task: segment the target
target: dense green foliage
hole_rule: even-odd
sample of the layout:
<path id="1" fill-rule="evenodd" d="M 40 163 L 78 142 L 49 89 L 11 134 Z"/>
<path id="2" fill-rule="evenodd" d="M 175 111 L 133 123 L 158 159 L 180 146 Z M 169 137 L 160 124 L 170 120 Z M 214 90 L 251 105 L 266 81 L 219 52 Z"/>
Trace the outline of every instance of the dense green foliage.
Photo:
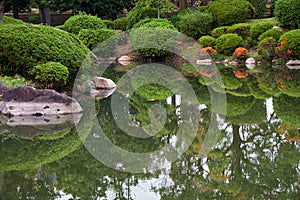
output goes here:
<path id="1" fill-rule="evenodd" d="M 209 47 L 207 46 L 213 47 L 215 45 L 216 39 L 210 36 L 202 36 L 198 41 L 201 46 L 204 47 Z"/>
<path id="2" fill-rule="evenodd" d="M 179 19 L 176 24 L 175 22 L 175 27 L 182 33 L 187 35 L 195 39 L 197 39 L 205 35 L 210 34 L 213 20 L 211 15 L 207 13 L 205 13 L 198 11 L 197 11 L 190 13 L 189 12 L 180 15 Z"/>
<path id="3" fill-rule="evenodd" d="M 28 86 L 32 84 L 29 81 L 22 77 L 16 78 L 5 76 L 0 76 L 0 83 L 2 83 L 6 86 L 10 88 L 15 88 L 21 86 L 28 85 Z"/>
<path id="4" fill-rule="evenodd" d="M 227 55 L 232 55 L 234 51 L 237 47 L 239 47 L 243 46 L 243 41 L 242 37 L 237 35 L 238 34 L 224 34 L 216 39 L 216 49 L 218 52 L 219 53 Z"/>
<path id="5" fill-rule="evenodd" d="M 99 44 L 112 36 L 117 34 L 116 31 L 109 29 L 104 28 L 102 29 L 84 29 L 79 32 L 78 37 L 90 50 L 92 50 Z M 107 48 L 107 52 L 108 51 L 114 48 L 114 46 L 108 46 Z"/>
<path id="6" fill-rule="evenodd" d="M 26 24 L 21 20 L 10 17 L 6 16 L 4 16 L 3 20 L 3 24 Z"/>
<path id="7" fill-rule="evenodd" d="M 127 15 L 127 29 L 129 29 L 133 27 L 133 25 L 146 18 L 157 18 L 157 14 L 158 12 L 156 8 L 150 7 L 146 6 L 148 7 L 136 7 L 130 11 Z M 163 18 L 165 17 L 163 13 L 160 17 Z"/>
<path id="8" fill-rule="evenodd" d="M 69 72 L 67 67 L 57 62 L 50 62 L 43 64 L 34 66 L 30 72 L 34 77 L 35 81 L 38 83 L 44 84 L 53 83 L 59 83 L 61 82 L 66 83 L 67 80 L 69 75 Z"/>
<path id="9" fill-rule="evenodd" d="M 112 28 L 116 30 L 120 30 L 125 31 L 127 30 L 128 23 L 127 25 L 127 17 L 122 17 L 124 18 L 120 18 L 113 21 L 113 23 Z"/>
<path id="10" fill-rule="evenodd" d="M 263 33 L 259 36 L 258 41 L 262 41 L 264 39 L 270 37 L 272 37 L 276 40 L 274 41 L 278 41 L 281 36 L 282 34 L 283 36 L 283 31 L 281 29 L 273 28 L 274 29 L 270 29 Z"/>
<path id="11" fill-rule="evenodd" d="M 293 29 L 295 29 L 300 28 L 300 14 L 299 10 L 300 6 L 300 1 L 298 0 L 278 0 L 276 1 L 275 10 L 275 15 L 278 19 L 283 25 L 288 26 Z"/>
<path id="12" fill-rule="evenodd" d="M 171 16 L 170 20 L 175 26 L 176 27 L 177 27 L 177 23 L 179 22 L 181 17 L 185 15 L 193 13 L 192 12 L 192 10 L 188 8 L 183 10 L 178 11 L 174 14 Z"/>
<path id="13" fill-rule="evenodd" d="M 283 52 L 287 53 L 290 58 L 292 58 L 299 59 L 300 53 L 300 29 L 296 29 L 298 30 L 292 30 L 288 32 L 283 34 L 280 38 L 279 41 L 281 44 L 281 45 L 278 50 L 281 52 Z M 291 53 L 286 52 L 289 50 Z"/>
<path id="14" fill-rule="evenodd" d="M 111 20 L 102 20 L 102 21 L 105 25 L 107 28 L 112 29 L 113 27 L 113 21 Z"/>
<path id="15" fill-rule="evenodd" d="M 163 26 L 165 28 L 169 28 L 173 29 L 175 28 L 173 24 L 171 24 L 171 22 L 166 19 L 156 18 L 148 18 L 144 19 L 135 24 L 134 24 L 132 28 L 138 28 L 142 27 L 146 24 L 147 24 L 146 26 L 152 27 L 156 27 Z"/>
<path id="16" fill-rule="evenodd" d="M 258 53 L 264 60 L 269 61 L 273 60 L 276 54 L 275 53 L 275 49 L 277 45 L 277 40 L 272 37 L 268 37 L 261 40 L 258 45 Z"/>
<path id="17" fill-rule="evenodd" d="M 79 14 L 74 16 L 73 16 L 66 20 L 63 26 L 63 29 L 69 33 L 78 34 L 80 30 L 85 29 L 98 29 L 107 28 L 105 24 L 102 19 L 95 16 L 84 14 Z"/>
<path id="18" fill-rule="evenodd" d="M 238 23 L 240 24 L 235 24 L 228 28 L 227 33 L 235 33 L 242 37 L 244 39 L 246 39 L 250 34 L 251 25 L 250 24 L 242 23 Z"/>
<path id="19" fill-rule="evenodd" d="M 258 18 L 257 19 L 263 18 L 264 15 L 266 10 L 266 6 L 267 0 L 247 0 L 255 7 L 255 11 L 254 18 Z"/>
<path id="20" fill-rule="evenodd" d="M 18 25 L 8 24 L 0 26 L 0 64 L 2 67 L 2 72 L 6 74 L 13 74 L 17 73 L 25 77 L 27 77 L 29 70 L 36 65 L 53 61 L 54 62 L 59 62 L 68 68 L 71 77 L 75 77 L 75 75 L 82 62 L 85 58 L 89 51 L 85 45 L 78 39 L 65 32 L 48 26 L 24 25 Z"/>
<path id="21" fill-rule="evenodd" d="M 272 29 L 273 25 L 271 23 L 265 22 L 260 22 L 262 23 L 258 23 L 253 25 L 252 26 L 250 30 L 249 43 L 250 46 L 254 46 L 257 45 L 259 36 L 263 33 L 270 29 Z"/>
<path id="22" fill-rule="evenodd" d="M 217 0 L 211 2 L 207 5 L 200 9 L 208 12 L 212 14 L 214 22 L 215 27 L 219 26 L 230 25 L 238 23 L 245 22 L 245 20 L 249 19 L 253 16 L 255 8 L 252 5 L 249 1 L 245 0 Z"/>
<path id="23" fill-rule="evenodd" d="M 217 38 L 224 34 L 228 33 L 228 28 L 229 30 L 230 26 L 222 26 L 220 27 L 214 28 L 211 33 L 211 35 L 215 38 Z"/>

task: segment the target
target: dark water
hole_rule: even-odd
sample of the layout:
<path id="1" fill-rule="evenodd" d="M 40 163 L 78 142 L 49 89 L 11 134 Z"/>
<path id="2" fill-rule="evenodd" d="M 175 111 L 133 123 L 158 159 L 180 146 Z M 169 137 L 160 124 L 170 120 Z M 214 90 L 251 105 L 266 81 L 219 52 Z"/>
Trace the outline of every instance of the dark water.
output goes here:
<path id="1" fill-rule="evenodd" d="M 89 113 L 84 113 L 78 126 L 79 132 L 67 118 L 61 125 L 16 125 L 17 121 L 2 120 L 1 129 L 0 170 L 0 199 L 6 200 L 23 199 L 117 199 L 134 199 L 138 200 L 171 199 L 189 200 L 198 199 L 299 199 L 300 195 L 300 108 L 300 72 L 296 70 L 261 68 L 262 69 L 245 70 L 248 76 L 235 78 L 236 69 L 220 66 L 220 70 L 226 91 L 226 117 L 216 109 L 212 107 L 210 99 L 211 95 L 205 85 L 211 84 L 216 92 L 219 88 L 208 81 L 204 82 L 200 76 L 187 68 L 183 68 L 199 100 L 197 130 L 190 146 L 175 159 L 158 155 L 150 158 L 145 154 L 145 161 L 141 162 L 125 158 L 124 162 L 111 163 L 117 168 L 124 169 L 122 171 L 111 168 L 94 157 L 91 152 L 99 150 L 90 148 L 86 145 L 107 138 L 116 146 L 127 151 L 141 154 L 159 150 L 169 143 L 171 147 L 183 145 L 184 142 L 178 144 L 178 133 L 185 114 L 196 111 L 185 111 L 185 102 L 181 101 L 182 97 L 158 86 L 144 87 L 135 92 L 130 99 L 128 112 L 131 114 L 132 126 L 143 127 L 155 123 L 145 131 L 158 130 L 155 135 L 147 138 L 138 138 L 129 134 L 117 124 L 118 110 L 111 108 L 113 97 L 95 101 L 94 107 L 96 114 L 91 117 Z M 105 148 L 97 154 L 104 160 L 114 160 L 116 153 Z M 162 127 L 156 115 L 152 116 L 148 111 L 156 105 L 166 114 L 157 116 L 164 122 Z M 220 133 L 216 139 L 209 136 L 210 124 L 216 123 Z M 111 72 L 115 80 L 122 76 L 119 66 L 112 66 Z M 143 173 L 131 173 L 128 166 L 143 167 Z M 121 91 L 117 91 L 114 97 L 122 100 L 130 98 Z M 99 125 L 102 129 L 103 136 L 96 130 Z M 150 95 L 154 95 L 155 100 L 151 99 Z"/>

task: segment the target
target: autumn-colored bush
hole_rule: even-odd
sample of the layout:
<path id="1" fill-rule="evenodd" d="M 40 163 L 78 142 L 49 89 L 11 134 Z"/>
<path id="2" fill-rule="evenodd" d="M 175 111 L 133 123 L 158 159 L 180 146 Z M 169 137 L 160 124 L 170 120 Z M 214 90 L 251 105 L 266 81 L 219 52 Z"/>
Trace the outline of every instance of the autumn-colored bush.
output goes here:
<path id="1" fill-rule="evenodd" d="M 246 57 L 248 54 L 248 50 L 242 47 L 237 47 L 239 48 L 236 48 L 233 54 L 234 56 L 239 57 Z"/>

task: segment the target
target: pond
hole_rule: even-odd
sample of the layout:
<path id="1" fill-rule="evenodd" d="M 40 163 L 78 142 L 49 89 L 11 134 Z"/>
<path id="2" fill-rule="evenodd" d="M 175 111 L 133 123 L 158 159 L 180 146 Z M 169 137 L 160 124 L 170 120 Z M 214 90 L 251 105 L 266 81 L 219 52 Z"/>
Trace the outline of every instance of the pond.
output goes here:
<path id="1" fill-rule="evenodd" d="M 140 87 L 139 82 L 142 77 L 131 82 L 138 85 L 137 90 L 128 95 L 126 88 L 120 88 L 109 98 L 93 100 L 93 104 L 83 107 L 94 112 L 85 112 L 73 122 L 67 116 L 56 123 L 36 126 L 32 123 L 17 124 L 14 120 L 1 118 L 0 179 L 0 199 L 6 200 L 19 199 L 88 199 L 111 200 L 132 199 L 136 200 L 181 199 L 299 199 L 300 193 L 300 86 L 300 71 L 281 68 L 262 67 L 249 70 L 245 68 L 239 70 L 231 66 L 217 66 L 223 80 L 223 85 L 210 79 L 215 72 L 199 70 L 197 74 L 189 65 L 184 65 L 179 71 L 186 77 L 194 92 L 197 102 L 196 108 L 184 100 L 184 96 L 175 93 L 170 89 L 151 83 Z M 121 66 L 113 63 L 104 75 L 116 81 L 136 65 Z M 222 93 L 220 103 L 213 104 L 212 99 L 214 93 Z M 110 141 L 116 148 L 112 148 L 103 141 Z M 150 69 L 149 73 L 154 80 L 156 75 Z M 30 120 L 45 120 L 42 117 Z M 129 155 L 125 152 L 135 152 Z M 182 93 L 188 95 L 187 90 Z"/>

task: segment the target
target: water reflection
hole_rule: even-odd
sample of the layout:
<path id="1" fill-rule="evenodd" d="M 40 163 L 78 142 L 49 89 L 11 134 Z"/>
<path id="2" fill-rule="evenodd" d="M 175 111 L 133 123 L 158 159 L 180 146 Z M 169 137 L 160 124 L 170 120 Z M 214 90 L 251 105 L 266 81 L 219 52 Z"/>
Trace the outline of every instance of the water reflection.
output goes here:
<path id="1" fill-rule="evenodd" d="M 227 115 L 223 126 L 218 128 L 223 132 L 217 143 L 207 156 L 200 156 L 199 152 L 206 137 L 213 115 L 223 115 L 212 108 L 206 84 L 214 85 L 216 92 L 220 86 L 217 82 L 202 81 L 200 74 L 187 73 L 200 103 L 199 110 L 200 120 L 196 136 L 192 144 L 185 153 L 174 162 L 169 162 L 166 168 L 161 170 L 155 170 L 151 168 L 153 162 L 162 162 L 159 157 L 148 160 L 149 169 L 145 173 L 133 174 L 118 171 L 110 168 L 98 161 L 82 146 L 81 141 L 74 128 L 52 135 L 58 137 L 34 137 L 26 140 L 12 134 L 9 129 L 1 134 L 0 185 L 0 199 L 64 199 L 106 199 L 188 199 L 298 199 L 300 195 L 300 169 L 299 116 L 298 71 L 263 68 L 259 71 L 247 70 L 248 76 L 239 79 L 230 67 L 221 69 L 222 76 L 227 94 Z M 152 105 L 159 103 L 166 111 L 166 122 L 157 135 L 146 139 L 133 137 L 124 133 L 116 124 L 110 104 L 110 98 L 96 101 L 95 106 L 98 113 L 96 118 L 103 128 L 104 135 L 118 146 L 129 151 L 142 152 L 151 152 L 173 142 L 181 117 L 180 109 L 181 103 L 175 95 L 165 99 L 147 102 L 144 98 L 131 98 L 129 110 L 136 126 L 144 126 L 152 122 L 148 112 Z M 83 121 L 88 134 L 93 133 L 93 122 Z M 119 94 L 121 99 L 124 94 Z"/>

